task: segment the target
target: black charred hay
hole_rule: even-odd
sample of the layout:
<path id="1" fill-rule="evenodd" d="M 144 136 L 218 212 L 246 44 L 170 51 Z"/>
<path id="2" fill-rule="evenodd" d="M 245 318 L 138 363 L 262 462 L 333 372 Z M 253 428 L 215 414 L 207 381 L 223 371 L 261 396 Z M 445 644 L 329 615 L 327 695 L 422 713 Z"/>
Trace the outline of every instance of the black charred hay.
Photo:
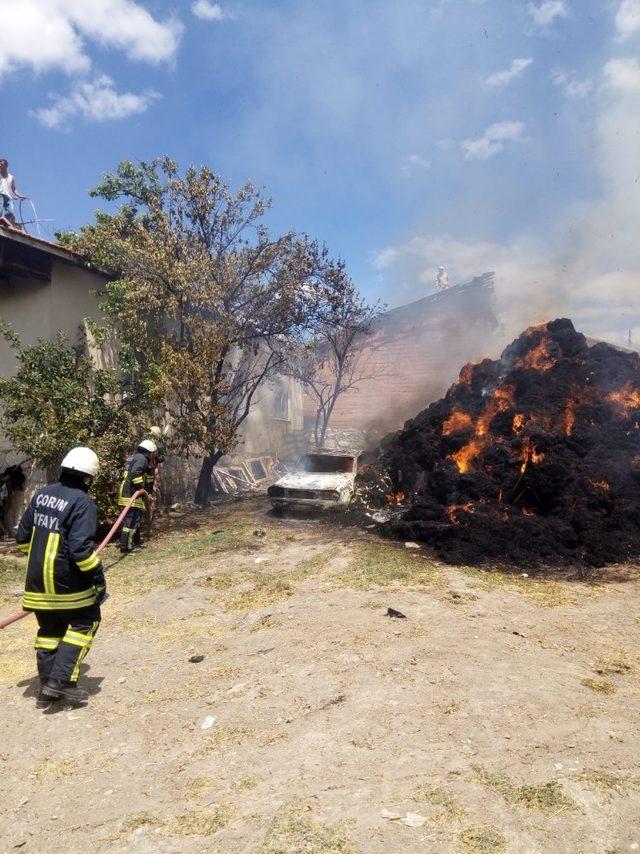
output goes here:
<path id="1" fill-rule="evenodd" d="M 509 563 L 518 566 L 548 566 L 585 563 L 596 566 L 630 560 L 640 555 L 640 356 L 600 343 L 590 346 L 569 320 L 561 319 L 527 330 L 505 350 L 500 359 L 466 366 L 445 396 L 405 424 L 403 431 L 386 437 L 360 478 L 369 505 L 395 504 L 393 517 L 382 526 L 387 535 L 430 544 L 444 561 L 458 564 Z"/>

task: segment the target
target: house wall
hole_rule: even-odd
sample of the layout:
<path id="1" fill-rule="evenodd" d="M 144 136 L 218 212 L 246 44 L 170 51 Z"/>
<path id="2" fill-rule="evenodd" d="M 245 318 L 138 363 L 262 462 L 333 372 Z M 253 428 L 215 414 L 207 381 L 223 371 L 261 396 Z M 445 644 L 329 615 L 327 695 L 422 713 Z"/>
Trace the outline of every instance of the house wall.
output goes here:
<path id="1" fill-rule="evenodd" d="M 303 390 L 301 384 L 289 377 L 280 377 L 266 384 L 259 391 L 251 410 L 241 429 L 241 441 L 234 455 L 245 455 L 256 456 L 267 455 L 279 457 L 286 455 L 288 444 L 288 437 L 293 434 L 300 434 L 303 428 Z"/>
<path id="2" fill-rule="evenodd" d="M 73 266 L 55 258 L 52 265 L 50 282 L 24 277 L 12 277 L 0 280 L 0 316 L 9 323 L 19 335 L 23 344 L 28 345 L 34 344 L 38 338 L 50 339 L 61 329 L 71 342 L 75 342 L 83 330 L 83 321 L 85 317 L 100 319 L 99 299 L 91 292 L 104 286 L 106 277 L 89 270 Z M 0 343 L 0 375 L 7 377 L 15 373 L 17 366 L 14 352 L 2 337 Z"/>
<path id="3" fill-rule="evenodd" d="M 40 338 L 51 339 L 59 329 L 63 331 L 71 342 L 76 342 L 84 331 L 84 317 L 100 319 L 99 299 L 92 291 L 103 288 L 107 280 L 105 276 L 49 255 L 48 280 L 27 275 L 28 265 L 22 266 L 19 275 L 14 273 L 10 264 L 2 266 L 0 281 L 0 316 L 19 334 L 22 345 L 32 345 Z M 17 361 L 13 350 L 0 335 L 0 376 L 10 377 L 17 371 Z M 24 462 L 20 454 L 16 453 L 7 439 L 0 433 L 0 471 L 7 466 Z M 5 511 L 6 522 L 10 526 L 18 521 L 24 502 L 23 492 L 14 492 Z M 25 469 L 28 493 L 45 482 L 44 473 L 26 464 Z M 93 357 L 97 364 L 109 361 L 114 356 L 108 348 L 104 353 L 92 348 Z M 48 254 L 37 247 L 38 266 L 42 269 L 42 261 Z M 21 251 L 28 256 L 29 247 Z M 10 244 L 11 238 L 2 238 Z"/>
<path id="4" fill-rule="evenodd" d="M 472 281 L 388 312 L 381 318 L 374 331 L 367 340 L 359 360 L 357 371 L 367 378 L 339 398 L 329 425 L 335 430 L 374 430 L 384 432 L 399 429 L 407 418 L 412 417 L 432 401 L 440 397 L 457 378 L 461 368 L 466 362 L 479 360 L 489 353 L 493 332 L 498 324 L 493 311 L 493 275 L 487 274 Z M 305 425 L 311 429 L 315 421 L 315 407 L 312 397 L 305 395 Z"/>

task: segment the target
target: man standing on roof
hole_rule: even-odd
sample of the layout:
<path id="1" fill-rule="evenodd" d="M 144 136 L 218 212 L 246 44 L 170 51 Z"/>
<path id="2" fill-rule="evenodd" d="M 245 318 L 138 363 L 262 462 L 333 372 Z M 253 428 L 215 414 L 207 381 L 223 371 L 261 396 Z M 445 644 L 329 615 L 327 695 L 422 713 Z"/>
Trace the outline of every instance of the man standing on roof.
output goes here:
<path id="1" fill-rule="evenodd" d="M 436 278 L 436 291 L 440 292 L 445 290 L 449 288 L 449 278 L 444 266 L 439 266 Z"/>
<path id="2" fill-rule="evenodd" d="M 8 161 L 3 158 L 0 161 L 0 197 L 1 207 L 0 216 L 15 226 L 15 220 L 13 200 L 17 198 L 22 200 L 28 198 L 20 193 L 17 189 L 14 176 L 8 172 Z"/>
<path id="3" fill-rule="evenodd" d="M 23 608 L 35 612 L 39 627 L 35 643 L 40 686 L 37 702 L 38 708 L 45 708 L 52 702 L 62 699 L 78 704 L 86 701 L 88 694 L 76 687 L 81 663 L 89 650 L 101 619 L 100 605 L 107 595 L 102 563 L 94 548 L 97 523 L 97 507 L 87 492 L 98 470 L 98 456 L 87 447 L 75 447 L 62 460 L 59 481 L 40 490 L 33 496 L 19 524 L 16 536 L 18 548 L 28 556 Z"/>
<path id="4" fill-rule="evenodd" d="M 153 441 L 145 438 L 139 445 L 135 454 L 127 461 L 119 492 L 118 502 L 119 506 L 125 506 L 137 490 L 143 490 L 147 493 L 151 492 L 154 481 L 156 445 Z M 136 498 L 125 518 L 121 532 L 120 543 L 120 549 L 122 553 L 129 553 L 139 550 L 140 535 L 139 531 L 142 515 L 145 509 L 144 495 Z"/>

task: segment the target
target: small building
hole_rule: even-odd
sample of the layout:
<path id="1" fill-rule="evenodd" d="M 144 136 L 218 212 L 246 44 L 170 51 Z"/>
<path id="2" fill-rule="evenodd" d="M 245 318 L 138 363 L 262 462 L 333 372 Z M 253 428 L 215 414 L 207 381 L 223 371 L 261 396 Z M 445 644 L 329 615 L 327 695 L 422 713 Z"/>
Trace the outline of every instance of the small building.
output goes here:
<path id="1" fill-rule="evenodd" d="M 16 230 L 0 227 L 0 316 L 11 325 L 25 345 L 32 345 L 38 338 L 51 339 L 61 329 L 73 343 L 86 333 L 84 318 L 100 319 L 98 291 L 103 289 L 108 279 L 105 273 L 89 268 L 78 254 L 53 243 Z M 11 376 L 16 370 L 15 354 L 5 340 L 0 337 L 0 376 Z"/>
<path id="2" fill-rule="evenodd" d="M 87 337 L 85 318 L 100 319 L 98 292 L 103 289 L 109 278 L 105 273 L 89 268 L 79 255 L 56 244 L 17 230 L 0 226 L 0 317 L 18 334 L 23 345 L 33 345 L 39 338 L 52 339 L 60 330 L 65 333 L 71 343 L 75 343 Z M 31 487 L 44 479 L 43 473 L 34 471 L 31 460 L 25 460 L 15 452 L 7 438 L 0 434 L 0 471 L 9 466 L 22 465 L 25 473 L 31 480 Z M 15 353 L 6 340 L 0 335 L 0 375 L 4 377 L 13 376 L 17 367 Z M 15 490 L 5 512 L 8 525 L 16 522 L 23 500 L 22 490 Z M 92 355 L 97 365 L 112 357 L 108 350 L 93 350 Z"/>
<path id="3" fill-rule="evenodd" d="M 16 230 L 0 226 L 0 317 L 11 325 L 24 345 L 31 345 L 40 338 L 51 339 L 61 330 L 72 343 L 92 339 L 84 319 L 100 320 L 100 294 L 109 280 L 108 274 L 89 267 L 80 255 L 57 244 Z M 258 390 L 248 416 L 241 429 L 241 441 L 235 452 L 235 456 L 271 456 L 275 458 L 287 455 L 290 437 L 302 435 L 303 417 L 303 393 L 300 384 L 286 377 L 276 377 Z M 184 460 L 173 459 L 165 474 L 174 481 L 172 491 L 176 494 L 187 494 L 193 491 L 193 472 Z M 14 351 L 0 335 L 0 377 L 14 375 L 17 366 Z M 0 434 L 0 471 L 8 465 L 31 462 L 20 459 L 6 439 Z M 92 350 L 91 354 L 97 368 L 116 364 L 115 353 L 108 347 Z M 35 483 L 41 478 L 36 474 Z"/>
<path id="4" fill-rule="evenodd" d="M 499 324 L 494 309 L 494 273 L 486 273 L 465 283 L 444 288 L 424 298 L 388 311 L 379 318 L 359 357 L 357 372 L 365 378 L 356 387 L 339 397 L 330 422 L 332 432 L 354 430 L 384 432 L 399 429 L 407 418 L 412 417 L 434 400 L 440 397 L 457 378 L 461 367 L 467 362 L 483 358 Z M 315 422 L 315 406 L 311 396 L 305 396 L 305 425 L 309 431 Z"/>

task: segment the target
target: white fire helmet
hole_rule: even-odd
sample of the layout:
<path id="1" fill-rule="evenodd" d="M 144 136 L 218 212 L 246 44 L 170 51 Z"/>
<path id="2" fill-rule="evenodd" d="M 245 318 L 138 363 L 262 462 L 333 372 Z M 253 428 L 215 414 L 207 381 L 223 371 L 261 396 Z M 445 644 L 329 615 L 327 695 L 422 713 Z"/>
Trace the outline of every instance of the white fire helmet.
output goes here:
<path id="1" fill-rule="evenodd" d="M 99 468 L 99 461 L 97 455 L 90 449 L 86 447 L 75 447 L 65 456 L 61 463 L 61 468 L 95 477 Z"/>
<path id="2" fill-rule="evenodd" d="M 138 448 L 146 451 L 154 455 L 157 451 L 157 446 L 152 440 L 146 439 L 139 443 Z"/>

